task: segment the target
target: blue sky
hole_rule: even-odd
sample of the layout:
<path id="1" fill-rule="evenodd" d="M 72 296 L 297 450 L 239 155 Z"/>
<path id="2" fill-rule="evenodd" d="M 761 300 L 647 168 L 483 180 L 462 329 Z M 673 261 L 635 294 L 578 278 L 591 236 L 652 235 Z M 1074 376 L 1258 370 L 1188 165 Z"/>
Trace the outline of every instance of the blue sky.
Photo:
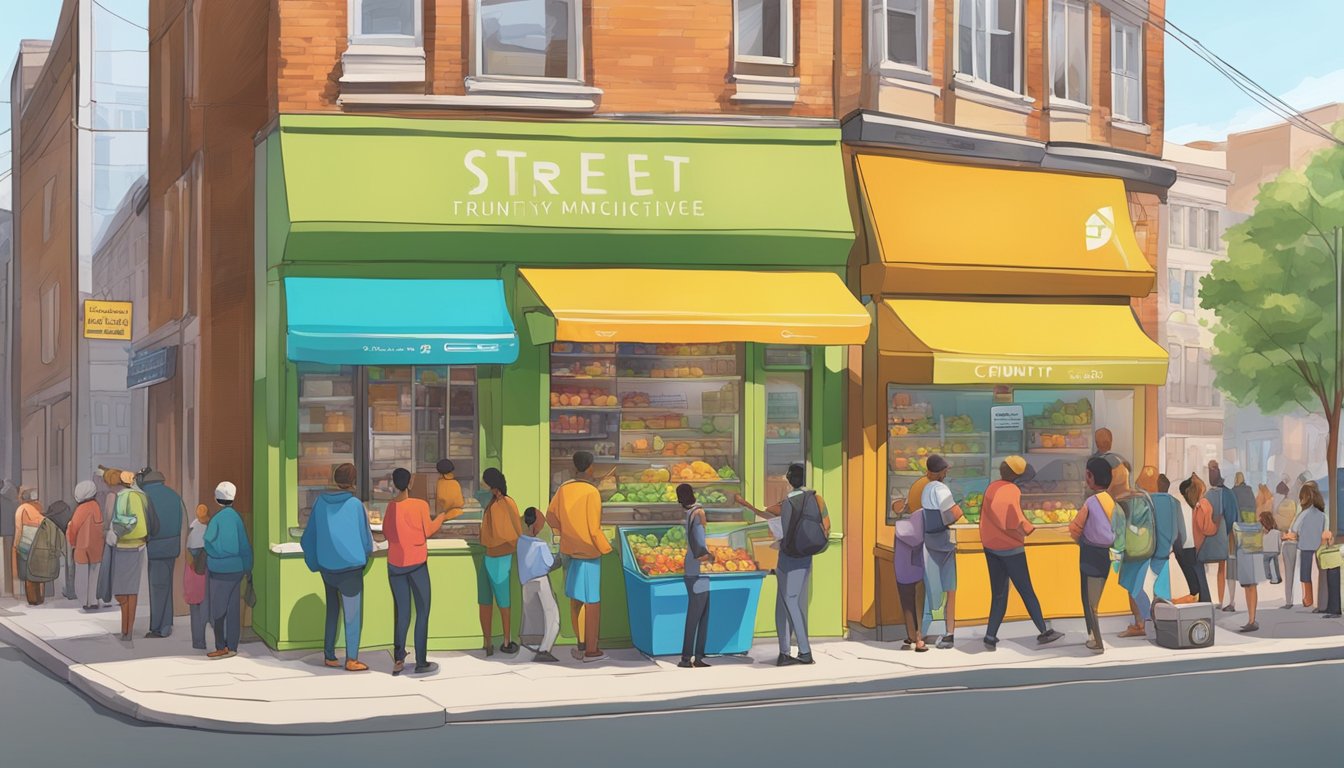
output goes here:
<path id="1" fill-rule="evenodd" d="M 1209 48 L 1298 109 L 1344 99 L 1344 46 L 1338 45 L 1338 30 L 1344 26 L 1344 3 L 1335 0 L 1167 0 L 1167 17 L 1206 44 Z M 1229 132 L 1267 125 L 1275 119 L 1192 54 L 1168 38 L 1166 64 L 1167 140 L 1182 142 L 1221 138 Z M 7 79 L 21 38 L 47 38 L 53 33 L 60 0 L 0 0 L 0 64 Z M 145 21 L 147 0 L 98 0 L 107 7 L 141 24 Z M 8 103 L 0 111 L 0 132 L 10 127 Z M 8 168 L 11 157 L 0 154 L 0 174 Z M 0 153 L 8 150 L 9 135 L 0 136 Z"/>

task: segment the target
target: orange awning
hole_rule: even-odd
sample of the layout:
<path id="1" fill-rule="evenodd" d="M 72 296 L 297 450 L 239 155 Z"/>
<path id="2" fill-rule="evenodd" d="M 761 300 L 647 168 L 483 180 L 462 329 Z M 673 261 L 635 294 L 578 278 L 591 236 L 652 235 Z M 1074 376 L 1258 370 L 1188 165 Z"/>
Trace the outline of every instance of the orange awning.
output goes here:
<path id="1" fill-rule="evenodd" d="M 1148 296 L 1156 277 L 1135 236 L 1123 182 L 1117 179 L 964 165 L 873 155 L 858 155 L 856 161 L 864 211 L 881 262 L 874 261 L 864 272 L 863 292 L 876 294 Z"/>

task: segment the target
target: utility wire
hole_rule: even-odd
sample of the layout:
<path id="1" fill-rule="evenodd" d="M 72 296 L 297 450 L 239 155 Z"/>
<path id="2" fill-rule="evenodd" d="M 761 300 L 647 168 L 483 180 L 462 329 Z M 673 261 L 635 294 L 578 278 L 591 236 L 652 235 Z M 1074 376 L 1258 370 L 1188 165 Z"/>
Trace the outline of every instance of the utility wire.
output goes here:
<path id="1" fill-rule="evenodd" d="M 109 14 L 119 19 L 124 22 L 147 32 L 148 31 L 147 27 L 131 20 L 123 16 L 109 8 L 98 0 L 92 0 L 93 4 Z"/>
<path id="2" fill-rule="evenodd" d="M 1306 132 L 1340 145 L 1344 145 L 1344 141 L 1329 130 L 1302 115 L 1300 111 L 1288 104 L 1241 71 L 1214 53 L 1198 39 L 1159 13 L 1152 14 L 1135 0 L 1116 0 L 1123 6 L 1128 8 L 1148 25 L 1164 33 L 1211 66 L 1240 90 L 1270 112 Z"/>

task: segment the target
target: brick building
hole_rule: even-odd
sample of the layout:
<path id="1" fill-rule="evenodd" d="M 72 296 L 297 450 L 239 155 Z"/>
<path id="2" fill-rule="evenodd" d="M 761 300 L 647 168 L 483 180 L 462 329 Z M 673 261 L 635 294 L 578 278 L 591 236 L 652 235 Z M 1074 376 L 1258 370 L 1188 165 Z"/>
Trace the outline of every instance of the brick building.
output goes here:
<path id="1" fill-rule="evenodd" d="M 614 416 L 552 413 L 565 386 L 549 377 L 568 349 L 587 350 L 564 311 L 585 292 L 612 297 L 628 331 L 645 301 L 628 283 L 571 285 L 575 265 L 597 280 L 626 267 L 655 268 L 640 284 L 655 294 L 676 279 L 691 316 L 704 322 L 709 304 L 742 302 L 757 271 L 795 268 L 779 280 L 832 303 L 853 327 L 804 333 L 769 321 L 773 340 L 812 339 L 817 346 L 778 359 L 748 322 L 717 346 L 721 378 L 664 393 L 720 438 L 699 441 L 725 484 L 706 493 L 724 500 L 740 489 L 760 504 L 774 500 L 786 462 L 807 458 L 813 485 L 838 500 L 843 345 L 861 338 L 868 324 L 842 280 L 853 234 L 844 196 L 834 95 L 837 4 L 825 0 L 647 3 L 564 0 L 243 0 L 227 3 L 151 1 L 150 329 L 135 353 L 164 374 L 150 389 L 151 464 L 184 468 L 187 501 L 204 501 L 220 479 L 237 482 L 257 553 L 258 602 L 251 625 L 273 647 L 310 647 L 321 641 L 320 584 L 303 566 L 296 540 L 335 463 L 353 460 L 375 527 L 389 496 L 387 473 L 398 463 L 413 470 L 416 494 L 434 493 L 434 457 L 453 458 L 468 498 L 466 515 L 431 544 L 435 576 L 450 596 L 469 578 L 482 509 L 472 495 L 484 466 L 504 469 L 514 497 L 540 506 L 568 473 L 576 439 L 557 424 L 596 419 L 611 437 L 586 446 L 614 464 L 622 443 Z M 839 546 L 818 570 L 812 616 L 815 635 L 843 632 Z M 480 647 L 474 609 L 453 602 L 430 638 L 435 647 Z M 616 642 L 634 640 L 617 588 L 600 633 Z M 766 400 L 778 389 L 795 421 L 767 441 Z M 617 498 L 651 460 L 631 457 L 602 492 Z M 625 336 L 633 341 L 691 341 L 696 329 L 682 320 L 658 337 Z M 409 330 L 419 306 L 436 308 L 430 335 Z M 387 626 L 370 621 L 363 644 L 386 644 Z M 615 504 L 611 525 L 636 520 L 633 505 Z M 755 623 L 768 631 L 774 614 L 766 597 Z M 376 605 L 388 599 L 378 578 L 366 597 Z M 612 379 L 602 399 L 639 384 Z M 405 291 L 397 301 L 379 299 L 385 289 Z M 602 563 L 619 583 L 619 562 Z"/>
<path id="2" fill-rule="evenodd" d="M 974 523 L 986 482 L 998 478 L 998 460 L 1022 452 L 1038 472 L 1023 501 L 1037 521 L 1058 525 L 1081 494 L 1082 462 L 1092 450 L 1092 430 L 1104 426 L 1115 432 L 1115 449 L 1139 467 L 1157 462 L 1158 386 L 1165 381 L 1165 354 L 1152 340 L 1157 331 L 1155 279 L 1161 200 L 1176 171 L 1161 161 L 1163 120 L 1163 2 L 1138 0 L 878 0 L 840 5 L 837 92 L 855 220 L 863 224 L 850 263 L 850 286 L 873 307 L 876 332 L 863 352 L 852 348 L 847 435 L 847 620 L 872 627 L 901 624 L 891 544 L 926 452 L 951 453 L 953 488 Z M 1047 616 L 1080 615 L 1075 572 L 1055 527 L 1036 537 L 1028 552 Z M 989 611 L 989 591 L 979 583 L 961 591 L 955 612 L 961 623 L 984 623 Z M 956 555 L 969 572 L 984 573 L 975 527 L 961 532 Z M 1107 591 L 1102 610 L 1125 610 L 1124 595 Z M 1010 604 L 1009 617 L 1023 617 L 1020 603 Z"/>

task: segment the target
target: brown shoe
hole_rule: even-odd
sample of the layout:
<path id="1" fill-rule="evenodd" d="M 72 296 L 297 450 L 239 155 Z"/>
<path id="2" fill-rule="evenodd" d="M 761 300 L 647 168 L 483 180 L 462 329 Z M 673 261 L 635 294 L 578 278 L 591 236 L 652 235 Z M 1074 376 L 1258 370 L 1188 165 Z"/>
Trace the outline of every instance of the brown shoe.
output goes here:
<path id="1" fill-rule="evenodd" d="M 1187 595 L 1173 600 L 1172 604 L 1188 604 L 1198 602 L 1198 595 Z"/>
<path id="2" fill-rule="evenodd" d="M 394 662 L 392 673 L 393 676 L 399 676 L 403 672 L 404 666 L 404 661 L 399 660 Z"/>
<path id="3" fill-rule="evenodd" d="M 219 659 L 229 657 L 233 653 L 227 649 L 222 649 L 207 653 L 206 656 L 211 659 Z"/>
<path id="4" fill-rule="evenodd" d="M 366 671 L 369 669 L 368 665 L 356 660 L 347 660 L 345 663 L 345 670 L 349 672 L 359 672 Z"/>
<path id="5" fill-rule="evenodd" d="M 335 659 L 324 659 L 324 665 L 329 668 L 341 668 L 342 665 L 341 662 Z"/>
<path id="6" fill-rule="evenodd" d="M 1144 637 L 1146 633 L 1144 629 L 1136 626 L 1131 626 L 1119 633 L 1118 637 L 1123 638 Z"/>

